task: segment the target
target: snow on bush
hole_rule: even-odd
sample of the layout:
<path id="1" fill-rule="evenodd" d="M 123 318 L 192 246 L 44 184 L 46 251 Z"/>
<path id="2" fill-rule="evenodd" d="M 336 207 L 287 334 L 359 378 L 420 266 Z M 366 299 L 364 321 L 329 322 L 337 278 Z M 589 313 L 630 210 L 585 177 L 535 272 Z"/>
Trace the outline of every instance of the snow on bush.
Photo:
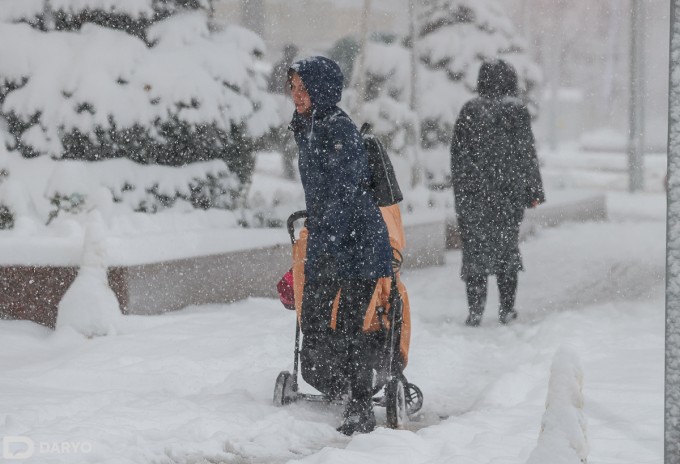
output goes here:
<path id="1" fill-rule="evenodd" d="M 416 117 L 410 109 L 411 89 L 411 51 L 414 46 L 417 59 L 416 70 L 417 118 L 421 123 L 422 145 L 427 148 L 450 144 L 454 123 L 463 104 L 475 96 L 478 69 L 484 60 L 502 58 L 513 64 L 517 68 L 520 86 L 527 101 L 534 101 L 535 88 L 541 78 L 540 70 L 525 51 L 526 45 L 516 32 L 500 3 L 496 1 L 480 2 L 473 0 L 426 0 L 416 5 L 416 41 L 406 38 L 389 43 L 369 43 L 364 51 L 365 75 L 359 76 L 360 69 L 356 65 L 352 82 L 355 87 L 363 76 L 366 87 L 366 102 L 362 109 L 362 117 L 371 122 L 392 151 L 401 152 L 405 149 L 409 127 Z M 355 108 L 359 105 L 355 94 L 348 97 L 349 104 Z"/>
<path id="2" fill-rule="evenodd" d="M 0 118 L 6 119 L 8 135 L 6 142 L 10 150 L 29 158 L 50 157 L 56 159 L 97 161 L 123 157 L 137 162 L 125 165 L 130 171 L 126 184 L 108 185 L 116 202 L 124 196 L 134 196 L 130 203 L 135 210 L 155 211 L 182 198 L 199 207 L 235 208 L 252 174 L 254 150 L 258 140 L 278 123 L 275 102 L 266 91 L 266 68 L 260 61 L 264 48 L 262 40 L 253 33 L 236 26 L 210 27 L 206 9 L 211 5 L 208 0 L 128 0 L 123 2 L 108 0 L 0 0 L 0 19 L 7 21 L 0 26 Z M 150 179 L 144 165 L 181 166 L 183 171 L 196 162 L 203 166 L 183 174 L 170 174 L 170 178 L 199 179 L 173 189 L 166 186 L 168 176 Z M 78 168 L 82 175 L 72 177 L 72 191 L 91 191 L 92 171 L 102 172 L 110 167 L 87 162 Z M 142 197 L 149 194 L 158 200 L 141 206 Z M 72 200 L 63 198 L 58 201 L 65 204 Z M 135 190 L 135 195 L 120 192 Z"/>
<path id="3" fill-rule="evenodd" d="M 366 100 L 361 107 L 361 122 L 367 121 L 372 124 L 374 131 L 391 151 L 401 154 L 412 144 L 413 134 L 412 129 L 417 120 L 417 116 L 409 107 L 411 89 L 410 50 L 400 44 L 390 43 L 369 42 L 363 52 L 365 62 L 364 93 Z M 348 89 L 347 94 L 347 100 L 350 107 L 357 110 L 359 97 L 356 93 L 356 89 Z M 357 85 L 360 78 L 359 73 L 359 67 L 355 66 L 352 81 L 353 85 Z"/>
<path id="4" fill-rule="evenodd" d="M 156 212 L 172 207 L 178 211 L 189 211 L 196 207 L 234 209 L 241 185 L 237 177 L 229 171 L 225 163 L 220 160 L 197 162 L 181 168 L 153 165 L 141 165 L 126 159 L 114 159 L 95 162 L 54 160 L 48 157 L 27 159 L 16 153 L 7 153 L 0 157 L 0 180 L 0 207 L 5 206 L 14 217 L 25 217 L 48 225 L 54 218 L 70 214 L 80 214 L 96 209 L 108 220 L 112 214 L 123 215 L 133 212 Z M 2 214 L 0 211 L 0 229 L 7 228 L 2 226 Z"/>
<path id="5" fill-rule="evenodd" d="M 213 0 L 1 0 L 0 21 L 15 22 L 25 22 L 42 30 L 77 30 L 85 23 L 93 23 L 103 25 L 110 28 L 124 30 L 129 33 L 145 39 L 146 29 L 152 23 L 166 18 L 171 15 L 181 11 L 201 9 L 207 11 L 212 9 Z"/>
<path id="6" fill-rule="evenodd" d="M 252 33 L 232 26 L 217 32 L 209 32 L 206 14 L 200 11 L 179 14 L 151 26 L 147 34 L 155 45 L 149 48 L 143 40 L 127 33 L 93 24 L 84 24 L 77 32 L 40 31 L 25 24 L 4 24 L 0 31 L 0 71 L 5 91 L 0 95 L 1 113 L 8 120 L 11 136 L 10 145 L 26 156 L 49 155 L 53 157 L 88 159 L 127 157 L 140 162 L 180 165 L 197 160 L 223 158 L 237 167 L 242 143 L 265 134 L 276 122 L 274 102 L 264 90 L 266 83 L 264 74 L 258 71 L 253 53 L 263 49 L 263 45 L 251 51 L 241 46 L 254 44 Z"/>
<path id="7" fill-rule="evenodd" d="M 88 337 L 108 335 L 115 334 L 118 321 L 122 317 L 117 297 L 108 285 L 107 268 L 108 255 L 106 247 L 106 231 L 102 217 L 96 211 L 90 215 L 85 234 L 82 259 L 78 274 L 73 282 L 59 302 L 56 329 L 61 330 L 68 327 Z"/>
<path id="8" fill-rule="evenodd" d="M 529 457 L 527 464 L 543 464 L 547 462 L 558 464 L 581 464 L 586 462 L 589 449 L 586 432 L 586 422 L 583 412 L 583 397 L 582 393 L 583 379 L 583 374 L 579 359 L 572 351 L 563 347 L 558 350 L 553 360 L 546 402 L 546 408 L 543 418 L 537 446 Z"/>

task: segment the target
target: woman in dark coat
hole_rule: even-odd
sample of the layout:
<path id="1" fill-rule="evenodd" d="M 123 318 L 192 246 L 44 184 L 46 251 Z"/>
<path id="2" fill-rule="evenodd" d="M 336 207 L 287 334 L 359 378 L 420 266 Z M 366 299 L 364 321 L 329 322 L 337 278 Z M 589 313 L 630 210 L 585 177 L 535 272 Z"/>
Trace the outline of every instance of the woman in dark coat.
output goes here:
<path id="1" fill-rule="evenodd" d="M 369 432 L 376 426 L 372 406 L 372 369 L 364 352 L 366 339 L 362 329 L 365 313 L 379 278 L 391 275 L 392 252 L 385 223 L 374 198 L 368 190 L 369 182 L 368 160 L 359 131 L 348 115 L 337 106 L 341 96 L 343 76 L 337 63 L 324 57 L 312 57 L 295 63 L 289 70 L 291 93 L 296 109 L 291 125 L 299 151 L 299 170 L 305 196 L 308 235 L 301 320 L 303 347 L 308 367 L 316 362 L 314 369 L 306 369 L 303 357 L 303 376 L 314 385 L 315 374 L 326 370 L 329 376 L 339 378 L 328 394 L 339 394 L 345 378 L 351 390 L 351 401 L 347 404 L 343 423 L 338 430 L 349 435 L 355 432 Z M 330 324 L 332 304 L 340 288 L 341 294 L 335 331 L 331 333 Z M 341 372 L 330 364 L 318 363 L 324 359 L 340 360 Z"/>
<path id="2" fill-rule="evenodd" d="M 513 67 L 501 59 L 483 63 L 479 72 L 477 92 L 480 96 L 464 104 L 456 123 L 451 148 L 451 169 L 456 211 L 463 247 L 461 277 L 465 281 L 469 311 L 466 325 L 476 326 L 480 324 L 486 301 L 488 276 L 495 274 L 500 294 L 499 321 L 504 324 L 516 318 L 515 301 L 518 271 L 522 270 L 522 261 L 518 243 L 520 225 L 526 208 L 533 207 L 545 201 L 528 110 L 517 96 L 517 76 Z"/>

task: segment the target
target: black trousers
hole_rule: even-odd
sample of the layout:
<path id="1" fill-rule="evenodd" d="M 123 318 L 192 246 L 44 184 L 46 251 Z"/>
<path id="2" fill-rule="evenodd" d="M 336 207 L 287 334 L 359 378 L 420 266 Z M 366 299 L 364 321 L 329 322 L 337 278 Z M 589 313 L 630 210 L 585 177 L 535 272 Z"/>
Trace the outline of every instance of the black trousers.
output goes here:
<path id="1" fill-rule="evenodd" d="M 352 398 L 356 400 L 366 400 L 372 396 L 373 358 L 371 338 L 362 332 L 363 323 L 367 308 L 376 286 L 377 279 L 353 279 L 341 278 L 331 272 L 323 274 L 322 278 L 305 283 L 302 306 L 301 325 L 303 336 L 301 355 L 303 379 L 318 390 L 332 397 L 337 397 L 346 392 L 349 385 L 352 392 Z M 335 330 L 330 328 L 333 303 L 340 289 L 341 293 Z"/>
<path id="2" fill-rule="evenodd" d="M 484 311 L 487 297 L 488 275 L 476 275 L 470 276 L 466 279 L 466 290 L 469 310 L 470 314 L 481 316 Z M 516 272 L 510 272 L 496 275 L 500 298 L 500 312 L 505 313 L 514 309 L 518 280 L 518 276 Z"/>

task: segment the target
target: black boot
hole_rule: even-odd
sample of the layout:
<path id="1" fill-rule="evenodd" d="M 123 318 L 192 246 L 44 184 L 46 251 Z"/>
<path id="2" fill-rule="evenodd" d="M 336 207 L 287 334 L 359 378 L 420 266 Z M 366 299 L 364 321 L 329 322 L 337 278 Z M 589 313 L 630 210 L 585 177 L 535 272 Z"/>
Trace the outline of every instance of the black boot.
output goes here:
<path id="1" fill-rule="evenodd" d="M 478 313 L 473 313 L 471 312 L 468 316 L 465 321 L 465 325 L 471 327 L 477 327 L 481 324 L 482 314 Z"/>
<path id="2" fill-rule="evenodd" d="M 518 313 L 514 308 L 518 281 L 517 272 L 510 272 L 497 275 L 497 280 L 500 297 L 499 322 L 502 324 L 507 324 L 518 318 Z"/>
<path id="3" fill-rule="evenodd" d="M 505 311 L 501 309 L 499 312 L 499 322 L 502 324 L 507 324 L 516 319 L 517 319 L 518 315 L 517 311 L 513 309 Z"/>
<path id="4" fill-rule="evenodd" d="M 476 327 L 480 325 L 485 307 L 487 294 L 487 275 L 482 275 L 480 276 L 471 276 L 466 279 L 466 292 L 469 311 L 469 315 L 465 321 L 465 325 L 471 327 Z"/>
<path id="5" fill-rule="evenodd" d="M 370 433 L 375 429 L 376 421 L 372 405 L 372 399 L 370 398 L 367 400 L 353 400 L 349 401 L 343 414 L 343 423 L 336 429 L 340 432 L 348 436 L 357 433 Z"/>

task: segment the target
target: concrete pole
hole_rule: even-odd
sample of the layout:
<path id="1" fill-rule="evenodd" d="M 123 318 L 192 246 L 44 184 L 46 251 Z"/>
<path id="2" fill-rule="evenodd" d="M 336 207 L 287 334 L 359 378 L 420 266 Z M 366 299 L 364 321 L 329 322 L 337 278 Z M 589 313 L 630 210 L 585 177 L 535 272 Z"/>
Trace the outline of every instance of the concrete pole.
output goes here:
<path id="1" fill-rule="evenodd" d="M 629 192 L 635 192 L 643 189 L 644 179 L 643 171 L 644 139 L 644 32 L 644 0 L 631 0 L 630 10 L 631 14 L 630 70 L 630 97 L 629 120 L 628 158 L 629 178 Z"/>
<path id="2" fill-rule="evenodd" d="M 671 0 L 670 27 L 669 120 L 668 153 L 667 173 L 668 177 L 667 212 L 666 304 L 665 389 L 665 415 L 664 464 L 680 464 L 680 0 Z"/>

